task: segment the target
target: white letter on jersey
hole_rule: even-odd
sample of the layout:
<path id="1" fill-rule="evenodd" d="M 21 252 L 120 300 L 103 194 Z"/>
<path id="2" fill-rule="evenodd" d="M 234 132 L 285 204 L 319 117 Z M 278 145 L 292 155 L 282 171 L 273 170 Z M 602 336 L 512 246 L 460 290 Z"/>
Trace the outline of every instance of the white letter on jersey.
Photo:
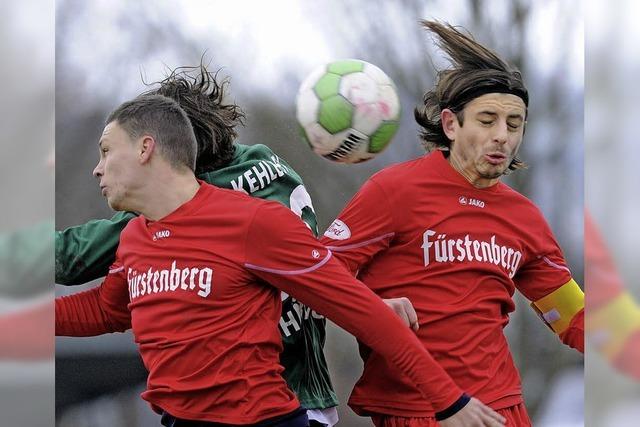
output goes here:
<path id="1" fill-rule="evenodd" d="M 199 279 L 199 285 L 200 289 L 197 294 L 202 297 L 207 297 L 210 293 L 211 289 L 212 277 L 212 268 L 204 268 L 200 270 Z"/>
<path id="2" fill-rule="evenodd" d="M 429 242 L 429 237 L 433 236 L 437 233 L 436 232 L 431 230 L 426 230 L 423 234 L 423 245 L 420 247 L 423 249 L 424 263 L 425 266 L 428 266 L 430 261 L 429 260 L 429 249 L 433 246 L 433 242 Z"/>

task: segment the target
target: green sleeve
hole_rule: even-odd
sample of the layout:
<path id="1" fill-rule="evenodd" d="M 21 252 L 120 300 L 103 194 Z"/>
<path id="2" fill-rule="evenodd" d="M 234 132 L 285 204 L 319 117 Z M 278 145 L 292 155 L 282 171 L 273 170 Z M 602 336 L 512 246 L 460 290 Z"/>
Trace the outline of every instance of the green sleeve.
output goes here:
<path id="1" fill-rule="evenodd" d="M 106 275 L 110 265 L 114 262 L 116 250 L 118 246 L 120 234 L 126 225 L 136 215 L 130 212 L 118 212 L 110 219 L 93 220 L 81 225 L 68 228 L 62 231 L 55 231 L 55 282 L 64 285 L 79 285 L 97 279 Z"/>
<path id="2" fill-rule="evenodd" d="M 8 233 L 0 236 L 0 297 L 10 297 L 8 298 L 31 296 L 46 291 L 53 290 L 52 276 L 53 268 L 53 221 L 47 221 L 31 227 Z"/>

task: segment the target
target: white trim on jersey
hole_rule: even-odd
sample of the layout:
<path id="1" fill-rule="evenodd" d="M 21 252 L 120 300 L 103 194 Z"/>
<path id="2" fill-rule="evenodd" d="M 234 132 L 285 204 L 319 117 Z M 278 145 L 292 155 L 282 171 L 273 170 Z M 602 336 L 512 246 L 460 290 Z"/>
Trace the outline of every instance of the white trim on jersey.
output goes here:
<path id="1" fill-rule="evenodd" d="M 558 269 L 567 271 L 567 272 L 571 273 L 569 269 L 565 266 L 560 265 L 551 261 L 548 257 L 544 256 L 543 259 L 545 262 L 546 263 L 551 266 Z"/>
<path id="2" fill-rule="evenodd" d="M 337 252 L 344 251 L 361 247 L 371 244 L 389 237 L 393 237 L 395 235 L 394 231 L 381 236 L 370 239 L 363 242 L 342 246 L 326 246 L 326 248 Z"/>
<path id="3" fill-rule="evenodd" d="M 282 270 L 269 268 L 247 263 L 243 264 L 247 268 L 281 275 L 298 275 L 307 273 L 315 270 L 321 267 L 328 262 L 332 254 L 331 250 L 328 250 L 325 258 L 316 264 L 312 266 L 305 269 L 297 270 Z"/>
<path id="4" fill-rule="evenodd" d="M 124 270 L 124 266 L 122 266 L 117 268 L 111 269 L 108 272 L 108 274 L 112 274 L 117 273 Z"/>

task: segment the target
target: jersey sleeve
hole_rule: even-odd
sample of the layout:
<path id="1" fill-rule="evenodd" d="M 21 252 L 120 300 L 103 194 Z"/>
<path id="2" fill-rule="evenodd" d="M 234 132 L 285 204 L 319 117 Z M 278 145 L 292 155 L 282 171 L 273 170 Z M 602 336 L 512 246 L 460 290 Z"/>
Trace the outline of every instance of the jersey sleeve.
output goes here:
<path id="1" fill-rule="evenodd" d="M 94 336 L 114 332 L 123 332 L 132 327 L 130 313 L 127 307 L 129 302 L 128 287 L 124 269 L 117 260 L 112 266 L 101 285 L 90 290 L 63 297 L 55 298 L 55 330 L 57 336 Z"/>
<path id="2" fill-rule="evenodd" d="M 544 297 L 571 280 L 571 272 L 567 266 L 562 252 L 550 228 L 543 217 L 539 214 L 538 232 L 534 235 L 528 249 L 529 253 L 524 265 L 520 268 L 513 279 L 519 291 L 530 301 L 535 301 Z"/>
<path id="3" fill-rule="evenodd" d="M 126 225 L 136 215 L 130 212 L 118 212 L 110 219 L 93 220 L 81 225 L 71 227 L 55 233 L 55 282 L 64 285 L 79 285 L 106 276 L 110 265 L 115 261 L 115 255 L 119 242 L 120 234 Z"/>
<path id="4" fill-rule="evenodd" d="M 559 337 L 563 343 L 584 353 L 584 295 L 572 277 L 561 250 L 550 228 L 540 213 L 538 232 L 532 240 L 527 261 L 520 269 L 514 278 L 514 282 L 522 294 L 532 302 L 532 306 L 538 313 L 543 320 Z"/>
<path id="5" fill-rule="evenodd" d="M 439 366 L 410 329 L 373 292 L 347 272 L 343 265 L 332 256 L 332 252 L 316 240 L 309 231 L 292 213 L 275 204 L 267 204 L 259 208 L 248 231 L 245 250 L 246 258 L 245 266 L 259 278 L 296 298 L 319 313 L 324 315 L 397 366 L 411 378 L 427 399 L 431 401 L 438 411 L 448 407 L 461 397 L 462 392 L 444 370 Z"/>
<path id="6" fill-rule="evenodd" d="M 329 248 L 335 255 L 354 274 L 370 261 L 376 254 L 388 248 L 394 236 L 394 227 L 391 208 L 389 199 L 378 183 L 371 179 L 369 179 L 329 227 L 321 238 L 321 242 Z"/>

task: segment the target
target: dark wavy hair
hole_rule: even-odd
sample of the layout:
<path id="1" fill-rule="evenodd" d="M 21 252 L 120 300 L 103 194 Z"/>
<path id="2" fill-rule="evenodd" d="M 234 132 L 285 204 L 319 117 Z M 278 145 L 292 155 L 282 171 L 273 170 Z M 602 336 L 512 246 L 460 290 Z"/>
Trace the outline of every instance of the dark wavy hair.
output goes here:
<path id="1" fill-rule="evenodd" d="M 434 21 L 421 21 L 422 25 L 436 36 L 436 45 L 445 52 L 451 60 L 452 68 L 438 71 L 435 87 L 424 95 L 422 105 L 415 108 L 414 113 L 415 120 L 422 128 L 420 135 L 423 145 L 427 151 L 438 150 L 449 151 L 451 142 L 443 131 L 440 114 L 445 107 L 454 112 L 460 125 L 464 122 L 464 108 L 471 100 L 488 93 L 509 93 L 520 97 L 528 107 L 528 92 L 524 84 L 520 71 L 505 62 L 495 53 L 476 42 L 472 37 L 463 33 L 451 25 Z M 525 163 L 516 156 L 509 165 L 509 171 L 527 167 Z"/>
<path id="2" fill-rule="evenodd" d="M 218 73 L 209 72 L 202 62 L 199 66 L 185 66 L 174 69 L 161 81 L 149 84 L 146 86 L 159 86 L 144 93 L 146 95 L 162 95 L 175 100 L 186 113 L 192 125 L 197 142 L 196 175 L 211 171 L 227 165 L 233 157 L 234 151 L 234 142 L 237 137 L 236 127 L 244 124 L 245 114 L 238 105 L 225 102 L 225 91 L 229 83 L 229 78 L 218 81 Z"/>
<path id="3" fill-rule="evenodd" d="M 187 168 L 194 172 L 196 162 L 197 142 L 191 125 L 188 116 L 175 100 L 161 95 L 148 95 L 144 94 L 122 104 L 109 115 L 105 123 L 117 122 L 127 133 L 132 139 L 136 139 L 145 134 L 149 134 L 153 136 L 162 155 L 176 170 Z"/>

